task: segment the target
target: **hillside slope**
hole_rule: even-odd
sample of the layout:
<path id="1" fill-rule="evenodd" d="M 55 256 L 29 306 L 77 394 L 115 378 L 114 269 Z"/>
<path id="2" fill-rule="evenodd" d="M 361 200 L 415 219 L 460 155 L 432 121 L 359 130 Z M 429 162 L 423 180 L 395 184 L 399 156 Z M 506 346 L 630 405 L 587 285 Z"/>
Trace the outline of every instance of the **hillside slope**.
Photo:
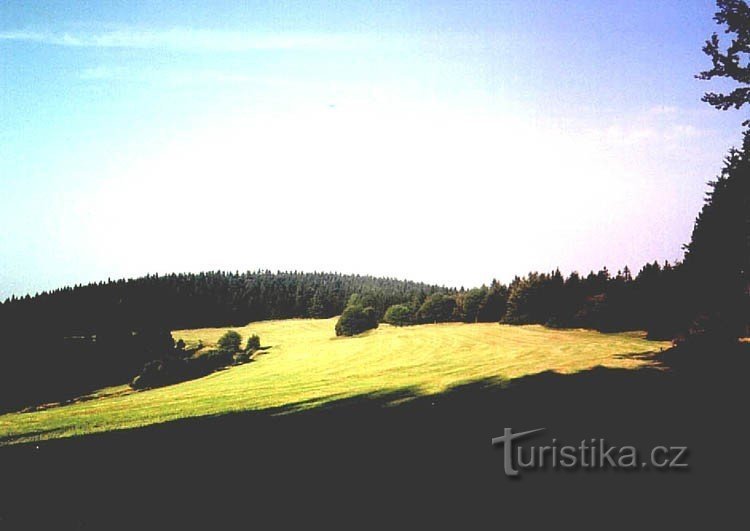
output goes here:
<path id="1" fill-rule="evenodd" d="M 583 330 L 552 330 L 537 326 L 501 326 L 493 323 L 481 324 L 450 323 L 400 328 L 385 325 L 364 335 L 350 338 L 336 338 L 333 333 L 335 319 L 300 319 L 257 322 L 236 329 L 245 337 L 252 333 L 259 334 L 266 349 L 254 362 L 215 373 L 203 378 L 167 387 L 139 392 L 126 392 L 126 388 L 116 388 L 98 398 L 39 411 L 0 416 L 0 442 L 24 442 L 144 426 L 183 418 L 222 414 L 236 411 L 277 409 L 282 412 L 319 405 L 329 401 L 366 394 L 406 391 L 412 396 L 439 393 L 461 383 L 491 379 L 498 381 L 548 371 L 571 373 L 599 366 L 618 368 L 636 368 L 652 362 L 644 354 L 660 350 L 668 344 L 647 341 L 636 334 L 605 334 Z M 212 345 L 226 329 L 175 330 L 174 339 L 183 338 L 189 345 L 201 340 L 206 345 Z"/>

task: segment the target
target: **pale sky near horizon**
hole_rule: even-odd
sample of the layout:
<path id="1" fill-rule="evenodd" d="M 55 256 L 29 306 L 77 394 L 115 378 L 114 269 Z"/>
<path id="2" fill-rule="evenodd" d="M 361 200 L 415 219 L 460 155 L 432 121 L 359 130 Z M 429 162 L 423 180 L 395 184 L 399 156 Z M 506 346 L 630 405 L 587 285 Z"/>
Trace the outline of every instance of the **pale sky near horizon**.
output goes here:
<path id="1" fill-rule="evenodd" d="M 703 92 L 718 86 L 692 78 L 710 63 L 700 48 L 715 26 L 713 1 L 541 2 L 509 0 L 489 2 L 246 2 L 95 2 L 82 7 L 64 2 L 3 2 L 0 16 L 0 299 L 70 284 L 155 273 L 213 270 L 324 270 L 397 277 L 467 287 L 537 271 L 639 268 L 646 262 L 680 259 L 709 181 L 717 175 L 729 147 L 740 143 L 742 112 L 718 112 L 699 100 Z"/>

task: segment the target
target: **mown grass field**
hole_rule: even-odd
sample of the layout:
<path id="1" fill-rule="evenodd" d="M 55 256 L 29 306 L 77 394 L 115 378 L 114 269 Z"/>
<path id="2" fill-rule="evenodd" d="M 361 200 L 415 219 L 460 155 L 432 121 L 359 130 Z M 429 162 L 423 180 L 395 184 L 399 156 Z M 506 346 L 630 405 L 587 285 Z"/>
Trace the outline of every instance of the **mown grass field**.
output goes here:
<path id="1" fill-rule="evenodd" d="M 145 426 L 172 420 L 241 411 L 280 408 L 285 411 L 317 406 L 333 400 L 367 394 L 408 389 L 418 395 L 439 393 L 455 385 L 481 379 L 506 380 L 550 370 L 567 374 L 596 367 L 638 368 L 650 363 L 647 357 L 632 355 L 658 351 L 669 344 L 647 341 L 638 334 L 606 334 L 582 330 L 553 330 L 538 326 L 503 326 L 493 323 L 472 324 L 450 323 L 399 328 L 386 325 L 357 337 L 335 338 L 334 331 L 335 319 L 315 320 L 295 319 L 252 323 L 244 327 L 235 327 L 245 338 L 254 333 L 259 334 L 263 345 L 269 347 L 251 363 L 220 371 L 200 379 L 142 392 L 130 392 L 126 386 L 109 389 L 90 400 L 32 412 L 0 415 L 0 441 L 5 443 L 24 442 Z M 174 331 L 173 336 L 194 345 L 200 340 L 207 346 L 214 344 L 227 328 Z"/>

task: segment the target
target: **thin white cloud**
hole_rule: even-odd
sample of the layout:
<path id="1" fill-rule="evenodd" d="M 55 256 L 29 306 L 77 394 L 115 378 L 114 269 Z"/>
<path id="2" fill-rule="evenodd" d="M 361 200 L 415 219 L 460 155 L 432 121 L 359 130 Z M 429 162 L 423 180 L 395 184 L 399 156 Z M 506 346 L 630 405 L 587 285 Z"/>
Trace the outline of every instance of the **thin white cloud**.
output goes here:
<path id="1" fill-rule="evenodd" d="M 115 66 L 99 66 L 83 69 L 78 75 L 79 79 L 86 81 L 125 81 L 151 83 L 183 84 L 198 83 L 244 83 L 253 82 L 258 83 L 263 81 L 262 79 L 242 73 L 210 69 L 174 69 L 170 68 L 162 69 L 137 69 Z"/>
<path id="2" fill-rule="evenodd" d="M 192 51 L 214 51 L 237 52 L 257 50 L 300 50 L 304 49 L 325 50 L 342 50 L 366 46 L 370 40 L 365 36 L 341 34 L 269 33 L 257 33 L 184 28 L 172 28 L 164 30 L 119 29 L 99 32 L 66 32 L 21 30 L 0 32 L 0 40 L 8 41 L 41 43 L 50 45 L 74 47 L 161 49 Z"/>
<path id="3" fill-rule="evenodd" d="M 586 132 L 589 138 L 602 144 L 614 147 L 637 146 L 648 144 L 660 147 L 677 146 L 683 146 L 683 142 L 705 136 L 710 132 L 694 124 L 697 120 L 693 114 L 673 106 L 655 106 L 633 116 L 624 116 L 605 127 L 590 129 Z"/>

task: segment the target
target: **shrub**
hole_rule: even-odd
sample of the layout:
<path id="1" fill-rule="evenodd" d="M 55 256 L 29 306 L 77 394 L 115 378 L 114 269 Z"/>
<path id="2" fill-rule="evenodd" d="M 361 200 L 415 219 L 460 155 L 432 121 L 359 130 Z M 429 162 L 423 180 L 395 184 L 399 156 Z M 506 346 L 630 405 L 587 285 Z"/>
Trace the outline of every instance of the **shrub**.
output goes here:
<path id="1" fill-rule="evenodd" d="M 141 375 L 137 375 L 129 384 L 131 388 L 136 389 L 142 389 L 148 386 L 144 385 L 143 378 Z"/>
<path id="2" fill-rule="evenodd" d="M 405 326 L 413 323 L 413 313 L 410 307 L 404 304 L 396 304 L 391 306 L 386 310 L 383 321 L 394 326 Z"/>
<path id="3" fill-rule="evenodd" d="M 233 330 L 229 330 L 218 340 L 217 345 L 219 350 L 231 352 L 229 353 L 233 354 L 241 350 L 241 346 L 242 338 L 240 334 Z"/>
<path id="4" fill-rule="evenodd" d="M 157 387 L 165 384 L 166 376 L 165 363 L 161 360 L 154 360 L 146 363 L 140 373 L 131 381 L 130 386 L 135 389 L 143 389 L 151 387 Z"/>
<path id="5" fill-rule="evenodd" d="M 148 362 L 137 376 L 130 382 L 130 386 L 135 389 L 154 388 L 202 377 L 220 368 L 228 366 L 234 363 L 244 363 L 250 360 L 251 352 L 241 352 L 235 353 L 229 350 L 214 349 L 206 351 L 196 358 L 169 357 Z"/>
<path id="6" fill-rule="evenodd" d="M 259 336 L 257 334 L 253 334 L 247 339 L 246 352 L 253 352 L 259 349 L 261 345 Z"/>
<path id="7" fill-rule="evenodd" d="M 367 330 L 377 328 L 378 324 L 374 308 L 370 307 L 352 306 L 347 306 L 340 317 L 335 326 L 335 332 L 337 336 L 352 336 L 363 332 Z"/>
<path id="8" fill-rule="evenodd" d="M 233 357 L 236 351 L 221 349 L 219 350 L 211 350 L 204 352 L 203 357 L 206 363 L 210 368 L 215 369 L 229 365 L 233 362 Z"/>
<path id="9" fill-rule="evenodd" d="M 244 350 L 246 351 L 241 351 L 234 354 L 233 358 L 234 364 L 242 364 L 247 363 L 251 361 L 252 351 Z"/>

